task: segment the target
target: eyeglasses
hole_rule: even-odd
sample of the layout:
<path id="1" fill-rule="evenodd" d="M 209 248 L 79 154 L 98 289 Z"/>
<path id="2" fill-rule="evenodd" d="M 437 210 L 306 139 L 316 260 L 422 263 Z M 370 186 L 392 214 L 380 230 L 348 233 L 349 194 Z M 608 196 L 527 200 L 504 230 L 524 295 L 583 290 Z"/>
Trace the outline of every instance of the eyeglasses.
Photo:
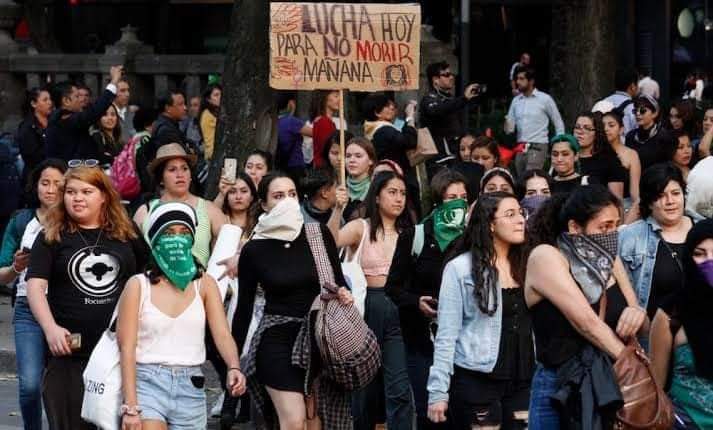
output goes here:
<path id="1" fill-rule="evenodd" d="M 589 126 L 585 126 L 575 125 L 573 130 L 577 130 L 589 132 L 594 132 L 595 130 L 593 127 Z"/>
<path id="2" fill-rule="evenodd" d="M 68 161 L 68 168 L 89 167 L 96 167 L 99 165 L 99 161 L 96 159 L 73 159 Z"/>
<path id="3" fill-rule="evenodd" d="M 455 75 L 451 72 L 444 72 L 439 74 L 440 77 L 444 77 L 448 78 L 453 76 Z"/>
<path id="4" fill-rule="evenodd" d="M 642 106 L 643 107 L 639 107 L 636 111 L 636 113 L 640 115 L 644 115 L 646 112 L 650 111 L 650 109 L 646 107 Z"/>
<path id="5" fill-rule="evenodd" d="M 526 220 L 528 220 L 529 216 L 529 211 L 525 208 L 521 208 L 517 211 L 513 209 L 506 211 L 505 215 L 494 217 L 493 219 L 495 220 L 504 218 L 512 222 L 517 216 L 521 216 Z"/>

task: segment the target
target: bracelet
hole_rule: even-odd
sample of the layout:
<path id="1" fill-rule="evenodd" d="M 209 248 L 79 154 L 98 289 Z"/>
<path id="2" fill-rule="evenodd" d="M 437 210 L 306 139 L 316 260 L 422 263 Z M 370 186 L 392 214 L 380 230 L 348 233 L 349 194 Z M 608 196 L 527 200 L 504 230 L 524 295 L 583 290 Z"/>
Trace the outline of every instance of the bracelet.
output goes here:
<path id="1" fill-rule="evenodd" d="M 228 369 L 228 372 L 232 370 L 237 370 L 235 371 L 241 372 L 241 369 L 236 367 L 232 367 Z"/>
<path id="2" fill-rule="evenodd" d="M 142 408 L 138 405 L 136 405 L 130 406 L 126 404 L 122 404 L 120 409 L 121 415 L 136 416 L 140 415 L 142 411 Z"/>

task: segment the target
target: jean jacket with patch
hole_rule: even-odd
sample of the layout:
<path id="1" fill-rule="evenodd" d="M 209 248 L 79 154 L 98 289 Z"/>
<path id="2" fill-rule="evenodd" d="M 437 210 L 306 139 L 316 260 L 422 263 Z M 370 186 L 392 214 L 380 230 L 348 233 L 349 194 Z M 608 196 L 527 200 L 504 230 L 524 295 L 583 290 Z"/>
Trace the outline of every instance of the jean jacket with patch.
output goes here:
<path id="1" fill-rule="evenodd" d="M 471 253 L 467 252 L 460 255 L 446 264 L 441 283 L 438 306 L 438 329 L 434 345 L 434 360 L 429 374 L 427 388 L 429 395 L 428 404 L 448 400 L 449 385 L 454 371 L 454 365 L 467 369 L 487 373 L 491 373 L 498 359 L 502 326 L 502 293 L 499 284 L 496 291 L 498 305 L 494 314 L 490 316 L 482 312 L 475 298 L 474 291 L 474 283 L 471 273 Z M 496 298 L 491 297 L 491 304 Z"/>

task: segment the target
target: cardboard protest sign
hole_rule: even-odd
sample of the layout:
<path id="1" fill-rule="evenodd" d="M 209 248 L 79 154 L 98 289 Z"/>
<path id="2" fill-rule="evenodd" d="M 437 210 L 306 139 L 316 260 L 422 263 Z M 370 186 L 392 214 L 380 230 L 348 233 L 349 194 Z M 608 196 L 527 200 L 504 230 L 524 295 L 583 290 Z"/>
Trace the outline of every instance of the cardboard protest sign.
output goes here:
<path id="1" fill-rule="evenodd" d="M 275 89 L 298 90 L 329 89 L 348 89 L 354 91 L 394 91 L 418 89 L 420 56 L 420 29 L 421 23 L 420 6 L 416 4 L 368 4 L 279 2 L 271 3 L 270 46 L 270 86 Z"/>

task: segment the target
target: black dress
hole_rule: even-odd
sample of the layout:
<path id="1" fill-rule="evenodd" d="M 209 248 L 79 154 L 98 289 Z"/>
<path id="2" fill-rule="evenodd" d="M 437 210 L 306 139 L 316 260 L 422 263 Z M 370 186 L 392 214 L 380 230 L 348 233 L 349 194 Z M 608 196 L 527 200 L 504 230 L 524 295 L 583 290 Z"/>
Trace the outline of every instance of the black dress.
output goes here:
<path id="1" fill-rule="evenodd" d="M 265 294 L 265 315 L 270 314 L 301 318 L 307 314 L 313 301 L 320 291 L 319 278 L 312 254 L 303 228 L 299 236 L 292 242 L 274 239 L 253 239 L 246 243 L 241 253 L 239 263 L 239 281 L 238 306 L 233 323 L 233 334 L 241 351 L 243 350 L 253 310 L 256 289 L 259 283 Z M 263 334 L 256 353 L 257 375 L 260 383 L 275 389 L 298 392 L 302 392 L 305 374 L 304 370 L 292 365 L 291 356 L 294 343 L 300 328 L 299 323 L 287 323 L 267 329 Z M 336 283 L 341 286 L 346 285 L 339 262 L 337 249 L 331 234 L 324 225 L 320 225 L 325 244 L 333 268 Z"/>

